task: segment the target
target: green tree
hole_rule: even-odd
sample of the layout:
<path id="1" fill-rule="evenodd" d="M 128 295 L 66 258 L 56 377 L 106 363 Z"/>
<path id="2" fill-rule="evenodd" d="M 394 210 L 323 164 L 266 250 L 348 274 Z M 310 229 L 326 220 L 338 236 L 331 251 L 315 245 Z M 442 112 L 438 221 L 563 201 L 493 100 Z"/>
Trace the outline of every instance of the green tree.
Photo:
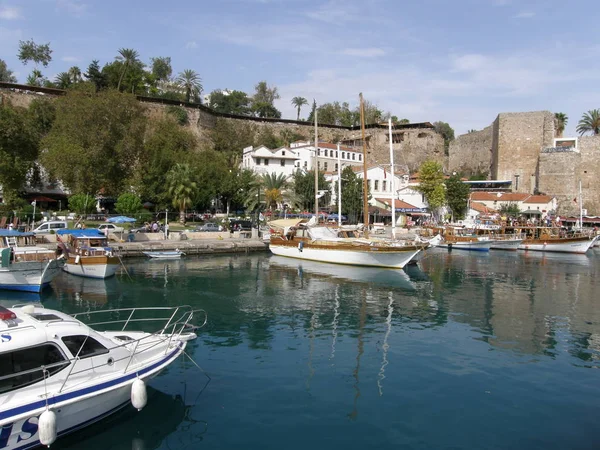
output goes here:
<path id="1" fill-rule="evenodd" d="M 454 140 L 455 136 L 453 130 L 448 123 L 438 121 L 433 123 L 434 129 L 438 133 L 443 137 L 444 141 L 445 155 L 448 156 L 449 152 L 449 148 L 450 142 Z"/>
<path id="2" fill-rule="evenodd" d="M 36 98 L 30 104 L 27 113 L 30 123 L 40 140 L 50 132 L 56 117 L 56 109 L 54 101 L 46 98 Z"/>
<path id="3" fill-rule="evenodd" d="M 60 179 L 71 192 L 96 194 L 101 188 L 109 195 L 122 191 L 131 175 L 137 161 L 142 157 L 143 143 L 146 125 L 143 107 L 134 96 L 113 91 L 103 91 L 96 94 L 69 90 L 66 95 L 55 100 L 56 108 L 56 118 L 50 132 L 43 141 L 42 148 L 46 149 L 41 156 L 41 162 L 53 178 Z"/>
<path id="4" fill-rule="evenodd" d="M 108 85 L 108 81 L 106 75 L 101 72 L 98 60 L 93 60 L 91 64 L 89 65 L 86 73 L 84 73 L 84 77 L 94 84 L 96 92 L 105 89 Z"/>
<path id="5" fill-rule="evenodd" d="M 600 134 L 600 109 L 593 109 L 595 110 L 590 110 L 586 113 L 584 113 L 582 117 L 577 126 L 576 131 L 582 135 L 588 132 L 590 132 L 595 135 Z"/>
<path id="6" fill-rule="evenodd" d="M 6 62 L 4 60 L 0 59 L 0 82 L 17 83 L 17 79 L 14 75 L 12 70 L 8 69 Z"/>
<path id="7" fill-rule="evenodd" d="M 24 185 L 28 174 L 38 156 L 38 138 L 28 119 L 26 110 L 19 108 L 14 108 L 6 102 L 0 104 L 0 184 L 3 190 L 4 204 L 14 205 L 18 198 L 18 192 Z"/>
<path id="8" fill-rule="evenodd" d="M 196 137 L 188 130 L 179 126 L 173 119 L 165 118 L 151 122 L 144 143 L 143 156 L 135 162 L 130 179 L 127 183 L 144 199 L 156 204 L 165 206 L 169 204 L 168 187 L 166 176 L 167 172 L 178 162 L 191 163 L 198 144 Z"/>
<path id="9" fill-rule="evenodd" d="M 42 73 L 37 69 L 33 69 L 31 74 L 29 74 L 26 80 L 27 85 L 40 87 L 44 85 L 46 80 Z"/>
<path id="10" fill-rule="evenodd" d="M 218 118 L 214 127 L 210 132 L 210 139 L 213 145 L 215 151 L 224 155 L 227 161 L 226 165 L 228 169 L 235 167 L 240 163 L 241 149 L 255 144 L 254 137 L 256 133 L 256 129 L 255 125 L 241 121 L 235 121 L 222 118 Z"/>
<path id="11" fill-rule="evenodd" d="M 190 98 L 191 99 L 196 102 L 200 102 L 200 95 L 203 89 L 200 76 L 194 71 L 189 69 L 186 69 L 177 76 L 176 82 L 180 88 L 185 91 L 185 96 L 186 102 L 190 102 Z"/>
<path id="12" fill-rule="evenodd" d="M 92 212 L 95 208 L 96 201 L 94 196 L 89 194 L 83 193 L 71 195 L 68 200 L 69 209 L 77 214 L 82 215 L 87 214 Z"/>
<path id="13" fill-rule="evenodd" d="M 32 60 L 35 65 L 41 64 L 46 68 L 52 59 L 52 51 L 50 48 L 50 43 L 37 45 L 32 39 L 27 41 L 19 41 L 18 59 L 25 65 Z"/>
<path id="14" fill-rule="evenodd" d="M 351 166 L 346 166 L 342 171 L 342 213 L 346 215 L 350 223 L 357 223 L 363 212 L 363 182 L 362 178 L 358 177 Z"/>
<path id="15" fill-rule="evenodd" d="M 554 115 L 555 131 L 556 137 L 562 137 L 563 135 L 564 130 L 568 122 L 568 116 L 564 113 L 555 113 Z"/>
<path id="16" fill-rule="evenodd" d="M 165 82 L 169 80 L 172 74 L 171 57 L 157 57 L 155 58 L 151 58 L 151 72 L 155 80 L 159 82 Z"/>
<path id="17" fill-rule="evenodd" d="M 171 105 L 166 108 L 166 113 L 171 116 L 176 120 L 178 124 L 183 126 L 188 124 L 189 121 L 187 112 L 185 108 L 179 106 L 175 106 Z"/>
<path id="18" fill-rule="evenodd" d="M 437 210 L 445 204 L 444 176 L 441 164 L 435 161 L 427 160 L 419 167 L 419 185 L 416 189 L 423 194 L 425 199 L 429 206 L 431 212 L 434 217 Z"/>
<path id="19" fill-rule="evenodd" d="M 117 213 L 122 214 L 134 214 L 140 212 L 143 208 L 142 202 L 138 196 L 132 193 L 124 193 L 119 196 L 115 205 L 115 209 Z"/>
<path id="20" fill-rule="evenodd" d="M 281 113 L 274 105 L 274 101 L 280 98 L 277 87 L 269 87 L 266 81 L 260 81 L 255 87 L 255 92 L 252 101 L 252 110 L 255 116 L 265 118 L 281 118 Z"/>
<path id="21" fill-rule="evenodd" d="M 185 223 L 185 214 L 186 208 L 192 207 L 192 202 L 197 193 L 197 184 L 194 180 L 193 174 L 189 164 L 181 163 L 177 163 L 167 174 L 168 192 L 173 206 L 179 209 L 181 223 Z"/>
<path id="22" fill-rule="evenodd" d="M 55 83 L 58 88 L 63 89 L 67 89 L 72 83 L 72 81 L 70 75 L 66 72 L 61 72 L 55 76 Z"/>
<path id="23" fill-rule="evenodd" d="M 119 55 L 115 59 L 120 62 L 122 62 L 121 72 L 117 86 L 117 90 L 120 90 L 121 85 L 123 78 L 129 67 L 135 65 L 139 64 L 139 55 L 137 51 L 133 49 L 126 48 L 122 48 L 118 50 Z"/>
<path id="24" fill-rule="evenodd" d="M 454 174 L 445 181 L 446 191 L 445 191 L 447 203 L 454 215 L 454 220 L 463 219 L 467 211 L 468 202 L 470 193 L 470 189 L 468 185 L 461 181 L 461 179 L 459 175 Z"/>
<path id="25" fill-rule="evenodd" d="M 233 91 L 226 91 L 216 90 L 210 93 L 209 107 L 220 113 L 240 115 L 249 115 L 251 112 L 250 104 L 251 100 L 245 92 L 235 90 Z"/>
<path id="26" fill-rule="evenodd" d="M 291 100 L 292 105 L 297 108 L 297 118 L 298 122 L 300 119 L 300 115 L 301 107 L 305 105 L 308 105 L 308 102 L 306 98 L 297 96 Z"/>
<path id="27" fill-rule="evenodd" d="M 315 197 L 315 178 L 314 170 L 305 172 L 299 169 L 293 174 L 293 188 L 295 205 L 303 210 L 314 211 Z M 318 178 L 318 182 L 319 190 L 330 190 L 330 183 L 326 181 L 324 174 L 319 171 Z"/>
<path id="28" fill-rule="evenodd" d="M 73 83 L 74 84 L 79 83 L 83 81 L 82 73 L 79 67 L 77 66 L 72 66 L 67 72 L 70 78 L 72 84 Z"/>
<path id="29" fill-rule="evenodd" d="M 277 174 L 273 173 L 269 174 L 267 173 L 262 176 L 262 182 L 264 190 L 266 206 L 272 210 L 273 208 L 277 209 L 283 202 L 284 198 L 284 192 L 288 185 L 286 176 L 282 174 Z"/>
<path id="30" fill-rule="evenodd" d="M 504 216 L 514 217 L 518 217 L 521 213 L 519 206 L 515 203 L 511 202 L 510 203 L 501 205 L 500 209 L 499 207 L 499 212 Z"/>
<path id="31" fill-rule="evenodd" d="M 410 120 L 405 118 L 404 119 L 400 119 L 399 121 L 396 122 L 400 125 L 405 125 L 410 124 Z"/>

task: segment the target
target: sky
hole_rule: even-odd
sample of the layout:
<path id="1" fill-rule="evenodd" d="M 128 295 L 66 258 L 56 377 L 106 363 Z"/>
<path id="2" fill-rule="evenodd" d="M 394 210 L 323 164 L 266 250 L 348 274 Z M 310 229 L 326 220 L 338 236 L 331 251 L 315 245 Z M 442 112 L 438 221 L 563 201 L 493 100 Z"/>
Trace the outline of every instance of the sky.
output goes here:
<path id="1" fill-rule="evenodd" d="M 320 104 L 336 101 L 357 105 L 360 92 L 380 109 L 413 122 L 447 121 L 459 134 L 489 126 L 500 112 L 547 110 L 566 113 L 569 119 L 565 135 L 574 137 L 576 125 L 584 112 L 600 107 L 600 41 L 597 37 L 600 10 L 592 0 L 360 0 L 186 0 L 170 1 L 144 0 L 0 0 L 0 56 L 22 83 L 34 65 L 24 66 L 16 57 L 19 41 L 32 39 L 37 43 L 51 43 L 53 61 L 42 72 L 50 78 L 76 64 L 84 71 L 92 60 L 98 59 L 102 65 L 115 59 L 119 48 L 134 48 L 146 64 L 152 57 L 171 56 L 174 74 L 190 68 L 201 75 L 205 95 L 216 89 L 236 89 L 252 94 L 256 83 L 263 80 L 278 88 L 281 97 L 275 104 L 285 118 L 296 119 L 296 111 L 290 100 L 297 95 Z M 305 107 L 300 117 L 307 117 L 309 107 Z"/>

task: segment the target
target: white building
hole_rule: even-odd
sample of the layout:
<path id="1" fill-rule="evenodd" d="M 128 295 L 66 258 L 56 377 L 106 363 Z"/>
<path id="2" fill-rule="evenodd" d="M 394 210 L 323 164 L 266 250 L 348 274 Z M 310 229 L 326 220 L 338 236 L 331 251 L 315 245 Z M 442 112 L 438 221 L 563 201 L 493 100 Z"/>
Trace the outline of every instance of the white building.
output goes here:
<path id="1" fill-rule="evenodd" d="M 318 169 L 323 172 L 337 172 L 338 168 L 338 155 L 337 144 L 320 142 L 318 146 Z M 291 143 L 290 147 L 298 156 L 297 168 L 307 171 L 314 170 L 314 145 L 307 142 L 297 142 Z M 357 150 L 354 148 L 344 146 L 340 146 L 339 157 L 342 171 L 345 166 L 351 166 L 362 165 L 363 161 L 363 157 L 362 150 Z"/>
<path id="2" fill-rule="evenodd" d="M 256 148 L 250 146 L 243 149 L 243 156 L 241 165 L 242 169 L 246 169 L 251 170 L 260 175 L 267 174 L 267 173 L 277 175 L 282 174 L 287 177 L 291 177 L 297 169 L 297 163 L 300 159 L 295 152 L 286 147 L 282 147 L 272 150 L 264 146 L 260 146 Z"/>

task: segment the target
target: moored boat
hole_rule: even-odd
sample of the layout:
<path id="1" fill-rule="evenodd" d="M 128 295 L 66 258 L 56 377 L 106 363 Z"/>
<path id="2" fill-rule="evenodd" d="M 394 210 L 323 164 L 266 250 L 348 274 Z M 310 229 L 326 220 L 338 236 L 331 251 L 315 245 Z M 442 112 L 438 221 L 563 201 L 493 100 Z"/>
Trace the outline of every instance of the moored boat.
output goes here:
<path id="1" fill-rule="evenodd" d="M 131 404 L 138 410 L 145 406 L 147 399 L 145 382 L 167 367 L 184 352 L 187 342 L 196 338 L 192 321 L 199 312 L 186 307 L 137 308 L 87 312 L 70 316 L 61 312 L 28 305 L 18 308 L 0 308 L 0 335 L 2 340 L 0 351 L 0 448 L 7 450 L 25 449 L 51 444 L 59 437 L 89 425 Z M 158 331 L 152 333 L 132 330 L 133 326 L 141 323 L 155 325 Z M 97 318 L 96 325 L 109 331 L 97 331 L 78 318 Z M 149 318 L 148 313 L 155 313 L 161 317 Z"/>
<path id="2" fill-rule="evenodd" d="M 64 244 L 63 240 L 67 240 L 66 248 L 67 252 L 67 260 L 64 267 L 64 271 L 71 274 L 91 278 L 106 278 L 114 276 L 120 265 L 120 261 L 113 248 L 108 245 L 108 240 L 107 236 L 96 229 L 66 229 L 57 231 L 59 243 L 59 247 Z"/>
<path id="3" fill-rule="evenodd" d="M 31 292 L 39 292 L 44 288 L 60 273 L 65 262 L 64 256 L 61 252 L 37 246 L 32 242 L 35 237 L 34 233 L 25 233 L 14 230 L 0 230 L 0 236 L 2 244 L 0 251 L 0 289 L 4 289 Z"/>
<path id="4" fill-rule="evenodd" d="M 144 251 L 143 253 L 150 258 L 155 259 L 180 259 L 185 253 L 177 249 L 173 251 Z"/>

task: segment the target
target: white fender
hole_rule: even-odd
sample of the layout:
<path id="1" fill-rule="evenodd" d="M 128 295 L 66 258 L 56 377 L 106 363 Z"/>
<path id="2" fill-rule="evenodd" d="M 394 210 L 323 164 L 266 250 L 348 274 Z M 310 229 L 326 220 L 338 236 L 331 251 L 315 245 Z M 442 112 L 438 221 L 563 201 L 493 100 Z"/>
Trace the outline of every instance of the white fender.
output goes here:
<path id="1" fill-rule="evenodd" d="M 79 264 L 80 260 L 80 255 L 76 255 L 75 260 L 75 264 Z"/>
<path id="2" fill-rule="evenodd" d="M 38 423 L 39 437 L 40 443 L 43 445 L 49 446 L 54 443 L 57 437 L 57 425 L 56 421 L 57 419 L 56 414 L 52 411 L 47 409 L 40 415 Z"/>
<path id="3" fill-rule="evenodd" d="M 146 386 L 143 380 L 138 378 L 132 383 L 131 390 L 131 402 L 134 407 L 139 411 L 146 406 L 147 402 L 147 393 Z"/>

